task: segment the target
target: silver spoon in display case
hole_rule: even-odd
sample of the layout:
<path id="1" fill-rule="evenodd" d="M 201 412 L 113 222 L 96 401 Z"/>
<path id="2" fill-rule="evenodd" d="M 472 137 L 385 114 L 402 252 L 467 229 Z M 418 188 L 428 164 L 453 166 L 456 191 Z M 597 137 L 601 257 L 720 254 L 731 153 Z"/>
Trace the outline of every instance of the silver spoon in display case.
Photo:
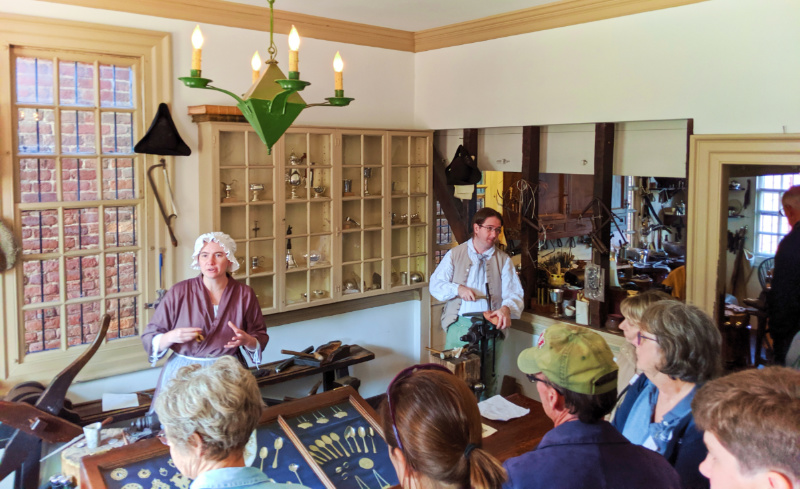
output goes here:
<path id="1" fill-rule="evenodd" d="M 263 473 L 263 469 L 264 461 L 268 455 L 268 448 L 266 447 L 262 447 L 259 452 L 259 456 L 261 459 L 260 469 Z"/>
<path id="2" fill-rule="evenodd" d="M 323 449 L 327 451 L 334 459 L 339 458 L 334 452 L 327 448 L 326 443 L 321 440 L 317 439 L 319 440 L 315 440 L 315 444 L 321 449 Z"/>
<path id="3" fill-rule="evenodd" d="M 276 451 L 275 457 L 272 466 L 273 469 L 276 469 L 277 467 L 279 451 L 282 448 L 283 444 L 283 438 L 281 437 L 277 437 L 274 443 L 274 448 Z"/>
<path id="4" fill-rule="evenodd" d="M 373 448 L 373 453 L 377 453 L 376 447 L 374 441 L 374 431 L 372 427 L 370 425 L 369 430 L 369 435 L 370 435 Z"/>
<path id="5" fill-rule="evenodd" d="M 365 428 L 362 426 L 358 428 L 358 435 L 361 437 L 364 444 L 364 453 L 368 453 L 368 448 L 366 442 L 366 432 Z"/>
<path id="6" fill-rule="evenodd" d="M 346 427 L 345 437 L 348 438 L 352 438 L 355 445 L 358 453 L 362 453 L 359 445 L 356 439 L 356 433 L 355 429 L 351 426 Z M 352 452 L 352 447 L 351 450 Z"/>
<path id="7" fill-rule="evenodd" d="M 324 452 L 314 445 L 309 445 L 308 447 L 312 452 L 319 453 L 319 455 L 317 456 L 323 457 L 325 461 L 329 461 L 333 459 L 332 458 Z"/>
<path id="8" fill-rule="evenodd" d="M 303 484 L 297 472 L 299 468 L 299 465 L 293 463 L 289 465 L 288 469 L 295 474 L 298 480 L 301 485 Z"/>
<path id="9" fill-rule="evenodd" d="M 333 432 L 330 435 L 331 439 L 338 443 L 344 452 L 345 457 L 349 457 L 350 455 L 349 454 L 342 443 L 341 443 L 339 435 Z M 352 451 L 352 446 L 351 449 Z"/>
<path id="10" fill-rule="evenodd" d="M 342 454 L 334 444 L 331 438 L 327 435 L 323 435 L 319 438 L 327 445 L 330 445 L 335 451 L 339 456 L 343 456 Z"/>

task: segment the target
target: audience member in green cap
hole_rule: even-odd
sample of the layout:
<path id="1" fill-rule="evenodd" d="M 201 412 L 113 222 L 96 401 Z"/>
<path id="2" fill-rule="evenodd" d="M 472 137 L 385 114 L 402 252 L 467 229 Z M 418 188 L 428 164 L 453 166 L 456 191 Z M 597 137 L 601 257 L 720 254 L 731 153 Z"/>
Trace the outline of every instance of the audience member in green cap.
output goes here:
<path id="1" fill-rule="evenodd" d="M 506 461 L 504 465 L 508 473 L 508 481 L 504 488 L 541 488 L 580 489 L 594 487 L 637 489 L 681 488 L 680 479 L 677 473 L 663 457 L 654 452 L 631 443 L 603 418 L 612 411 L 616 401 L 618 368 L 608 346 L 601 336 L 585 328 L 561 324 L 550 327 L 540 336 L 535 347 L 524 350 L 518 358 L 518 366 L 536 386 L 546 414 L 554 423 L 555 427 L 543 437 L 541 442 L 535 450 Z"/>

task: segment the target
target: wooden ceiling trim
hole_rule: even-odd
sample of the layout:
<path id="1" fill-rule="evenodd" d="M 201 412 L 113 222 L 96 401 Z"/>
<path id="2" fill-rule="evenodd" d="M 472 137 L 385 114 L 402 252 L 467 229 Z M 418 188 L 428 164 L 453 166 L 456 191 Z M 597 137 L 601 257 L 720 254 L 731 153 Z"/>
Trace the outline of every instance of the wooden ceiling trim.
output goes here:
<path id="1" fill-rule="evenodd" d="M 217 0 L 45 0 L 53 3 L 124 12 L 210 24 L 268 32 L 269 28 L 269 8 Z M 399 30 L 296 13 L 275 10 L 274 28 L 276 33 L 288 33 L 294 24 L 304 37 L 401 51 L 413 52 L 414 47 L 414 32 Z"/>
<path id="2" fill-rule="evenodd" d="M 415 32 L 415 52 L 419 52 L 444 48 L 572 25 L 702 2 L 708 0 L 562 0 L 553 3 L 436 28 Z"/>
<path id="3" fill-rule="evenodd" d="M 293 23 L 304 37 L 409 52 L 420 52 L 556 28 L 702 2 L 707 0 L 561 0 L 553 3 L 436 28 L 413 32 L 283 11 L 275 10 L 275 31 L 288 33 Z M 269 8 L 219 0 L 79 0 L 43 0 L 54 3 L 124 12 L 268 32 Z"/>

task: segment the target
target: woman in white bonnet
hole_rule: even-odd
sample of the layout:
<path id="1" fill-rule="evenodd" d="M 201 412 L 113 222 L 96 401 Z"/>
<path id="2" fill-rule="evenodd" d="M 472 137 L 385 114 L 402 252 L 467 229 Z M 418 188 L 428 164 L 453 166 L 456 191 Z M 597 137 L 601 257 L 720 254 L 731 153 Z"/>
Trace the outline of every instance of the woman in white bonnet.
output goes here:
<path id="1" fill-rule="evenodd" d="M 229 355 L 236 356 L 246 366 L 245 355 L 255 364 L 261 363 L 261 355 L 268 341 L 264 319 L 254 291 L 249 287 L 232 278 L 230 274 L 240 267 L 235 257 L 236 245 L 229 235 L 219 232 L 202 234 L 195 243 L 192 267 L 202 273 L 198 276 L 175 284 L 165 295 L 141 337 L 145 349 L 149 354 L 152 365 L 170 349 L 174 352 L 163 367 L 155 392 L 156 397 L 162 387 L 167 385 L 179 368 L 192 364 L 210 365 L 222 356 Z"/>

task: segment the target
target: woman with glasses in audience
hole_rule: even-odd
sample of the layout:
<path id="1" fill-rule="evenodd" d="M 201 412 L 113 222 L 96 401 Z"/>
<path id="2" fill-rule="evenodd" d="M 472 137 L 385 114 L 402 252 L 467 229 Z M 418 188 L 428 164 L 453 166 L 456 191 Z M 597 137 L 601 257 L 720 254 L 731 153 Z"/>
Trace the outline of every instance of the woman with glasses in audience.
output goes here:
<path id="1" fill-rule="evenodd" d="M 445 487 L 482 489 L 500 489 L 506 478 L 506 472 L 494 457 L 482 449 L 482 427 L 480 413 L 473 394 L 464 382 L 442 366 L 429 364 L 411 367 L 400 372 L 390 384 L 387 393 L 387 398 L 381 409 L 382 424 L 389 448 L 390 456 L 402 487 L 418 489 Z"/>
<path id="2" fill-rule="evenodd" d="M 300 488 L 304 486 L 272 483 L 258 467 L 246 467 L 244 449 L 262 414 L 262 402 L 255 377 L 232 356 L 224 356 L 210 366 L 192 365 L 180 368 L 169 385 L 155 401 L 155 409 L 163 428 L 158 438 L 170 447 L 170 453 L 177 469 L 185 476 L 193 480 L 190 489 L 235 488 L 261 489 Z"/>
<path id="3" fill-rule="evenodd" d="M 619 379 L 624 382 L 629 380 L 629 384 L 618 386 L 619 398 L 617 402 L 625 396 L 629 388 L 637 381 L 641 374 L 635 366 L 636 362 L 635 348 L 637 341 L 637 335 L 641 329 L 641 319 L 646 309 L 651 305 L 664 300 L 676 300 L 673 296 L 659 290 L 650 290 L 625 298 L 620 305 L 620 310 L 624 318 L 619 327 L 625 336 L 626 342 L 620 345 L 619 352 L 616 356 L 615 360 L 619 367 Z"/>
<path id="4" fill-rule="evenodd" d="M 629 387 L 627 395 L 617 411 L 613 424 L 628 440 L 663 454 L 677 470 L 685 488 L 708 488 L 708 482 L 700 473 L 698 468 L 706 454 L 701 432 L 696 428 L 691 411 L 691 402 L 698 387 L 719 375 L 721 368 L 721 336 L 713 321 L 698 308 L 676 301 L 661 301 L 647 307 L 641 319 L 634 343 L 636 348 L 637 368 L 644 374 Z"/>

